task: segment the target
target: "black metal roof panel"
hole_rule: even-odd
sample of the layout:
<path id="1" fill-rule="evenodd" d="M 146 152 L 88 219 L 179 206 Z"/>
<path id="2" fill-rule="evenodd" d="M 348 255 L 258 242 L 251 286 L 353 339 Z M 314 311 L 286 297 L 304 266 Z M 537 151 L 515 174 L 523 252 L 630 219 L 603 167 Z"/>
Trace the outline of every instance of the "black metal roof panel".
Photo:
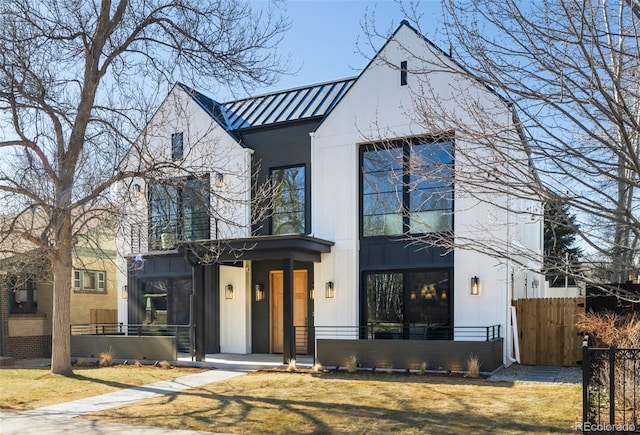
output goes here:
<path id="1" fill-rule="evenodd" d="M 227 129 L 233 130 L 270 125 L 282 122 L 298 120 L 307 118 L 325 116 L 348 90 L 354 82 L 356 78 L 350 78 L 337 81 L 325 83 L 268 94 L 220 104 L 221 110 L 228 122 Z"/>

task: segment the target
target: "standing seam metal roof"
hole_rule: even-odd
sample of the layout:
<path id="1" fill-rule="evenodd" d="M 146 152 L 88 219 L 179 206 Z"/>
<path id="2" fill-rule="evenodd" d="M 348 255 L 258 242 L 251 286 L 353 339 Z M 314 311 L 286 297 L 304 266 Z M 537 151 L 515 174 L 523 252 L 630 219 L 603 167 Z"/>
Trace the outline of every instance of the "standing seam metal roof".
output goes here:
<path id="1" fill-rule="evenodd" d="M 289 90 L 222 103 L 218 103 L 210 98 L 182 84 L 179 85 L 191 95 L 208 114 L 213 117 L 228 131 L 269 125 L 283 122 L 323 116 L 329 113 L 356 80 L 356 78 L 348 78 Z"/>

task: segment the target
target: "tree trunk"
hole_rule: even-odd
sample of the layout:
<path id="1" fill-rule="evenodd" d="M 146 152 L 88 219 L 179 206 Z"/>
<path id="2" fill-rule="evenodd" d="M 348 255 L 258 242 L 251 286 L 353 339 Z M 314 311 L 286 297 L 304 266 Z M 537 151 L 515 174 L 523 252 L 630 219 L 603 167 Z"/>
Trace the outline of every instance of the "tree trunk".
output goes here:
<path id="1" fill-rule="evenodd" d="M 51 370 L 53 374 L 69 375 L 73 374 L 71 367 L 70 336 L 70 297 L 73 271 L 72 258 L 72 252 L 71 221 L 70 214 L 65 214 L 58 231 L 58 245 L 52 256 L 53 292 L 52 335 L 52 347 Z"/>

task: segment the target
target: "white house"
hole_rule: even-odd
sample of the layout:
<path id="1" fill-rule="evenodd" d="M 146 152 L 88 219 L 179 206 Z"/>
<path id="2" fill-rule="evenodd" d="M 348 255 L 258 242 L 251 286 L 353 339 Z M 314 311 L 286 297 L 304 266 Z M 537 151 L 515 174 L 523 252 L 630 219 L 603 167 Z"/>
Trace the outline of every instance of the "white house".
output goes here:
<path id="1" fill-rule="evenodd" d="M 465 120 L 464 106 L 452 98 L 452 80 L 473 94 L 487 114 L 518 138 L 511 108 L 495 93 L 461 70 L 456 63 L 404 21 L 359 76 L 221 104 L 183 85 L 175 86 L 139 140 L 147 151 L 130 154 L 125 166 L 163 155 L 177 163 L 180 168 L 157 172 L 156 178 L 135 180 L 127 186 L 136 194 L 119 240 L 123 270 L 119 285 L 128 287 L 128 299 L 120 299 L 120 321 L 126 324 L 195 324 L 195 349 L 201 359 L 208 353 L 282 353 L 285 361 L 297 353 L 317 354 L 322 362 L 339 365 L 345 351 L 356 349 L 370 365 L 412 366 L 428 358 L 431 365 L 456 367 L 470 353 L 480 353 L 489 371 L 511 360 L 510 300 L 532 290 L 541 280 L 538 274 L 542 250 L 542 221 L 523 220 L 507 211 L 518 201 L 523 209 L 539 207 L 535 200 L 495 194 L 486 203 L 470 197 L 455 183 L 461 172 L 475 169 L 457 150 L 474 146 L 443 119 L 438 129 L 426 128 L 412 112 L 430 65 L 445 63 L 456 73 L 435 69 L 428 77 L 431 88 L 442 94 L 443 110 Z M 535 254 L 524 269 L 522 259 L 498 258 L 476 250 L 455 248 L 457 239 L 472 237 L 478 221 L 490 224 L 483 237 L 519 244 Z M 272 189 L 265 198 L 259 198 L 255 187 L 266 183 Z M 448 236 L 453 244 L 415 243 L 420 240 L 445 240 Z M 385 362 L 384 353 L 404 354 L 401 358 Z M 269 213 L 255 219 L 265 202 Z"/>

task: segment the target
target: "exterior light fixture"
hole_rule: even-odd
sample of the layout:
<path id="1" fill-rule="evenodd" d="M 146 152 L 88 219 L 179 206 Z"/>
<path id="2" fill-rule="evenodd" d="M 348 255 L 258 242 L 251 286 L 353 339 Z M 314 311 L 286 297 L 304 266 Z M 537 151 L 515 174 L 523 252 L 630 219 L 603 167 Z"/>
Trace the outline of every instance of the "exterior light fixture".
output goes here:
<path id="1" fill-rule="evenodd" d="M 233 299 L 234 297 L 234 289 L 232 284 L 227 284 L 225 287 L 225 299 Z"/>
<path id="2" fill-rule="evenodd" d="M 313 287 L 309 290 L 309 298 L 310 300 L 314 300 L 315 298 L 315 291 Z"/>
<path id="3" fill-rule="evenodd" d="M 479 279 L 477 276 L 475 276 L 471 278 L 471 295 L 479 295 L 480 284 Z"/>
<path id="4" fill-rule="evenodd" d="M 332 281 L 328 281 L 325 285 L 325 297 L 328 298 L 334 298 L 335 296 L 335 291 L 334 284 Z"/>
<path id="5" fill-rule="evenodd" d="M 215 175 L 215 185 L 217 188 L 221 188 L 224 187 L 224 175 L 220 172 L 216 172 Z"/>
<path id="6" fill-rule="evenodd" d="M 124 285 L 122 288 L 122 299 L 127 300 L 128 298 L 128 285 Z"/>
<path id="7" fill-rule="evenodd" d="M 260 301 L 264 300 L 264 290 L 262 284 L 256 284 L 255 287 L 255 301 L 259 302 Z"/>

